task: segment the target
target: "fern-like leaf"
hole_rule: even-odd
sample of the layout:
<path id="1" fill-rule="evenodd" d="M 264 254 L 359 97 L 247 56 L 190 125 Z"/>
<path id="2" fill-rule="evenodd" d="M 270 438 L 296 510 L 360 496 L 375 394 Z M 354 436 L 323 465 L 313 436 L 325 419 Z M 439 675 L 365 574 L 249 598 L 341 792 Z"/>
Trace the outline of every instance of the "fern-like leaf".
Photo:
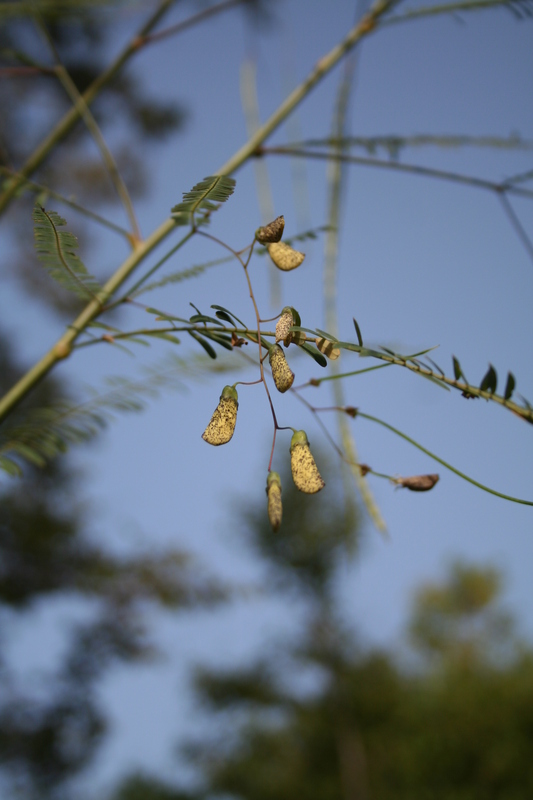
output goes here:
<path id="1" fill-rule="evenodd" d="M 172 208 L 172 214 L 178 223 L 192 219 L 195 212 L 200 211 L 211 212 L 218 209 L 220 204 L 224 202 L 233 194 L 236 183 L 235 179 L 225 176 L 208 176 L 197 184 L 188 192 L 184 193 L 183 197 L 183 201 Z"/>
<path id="2" fill-rule="evenodd" d="M 129 297 L 134 298 L 144 293 L 195 277 L 201 274 L 211 267 L 230 262 L 235 258 L 231 255 L 190 267 L 170 274 L 157 281 L 145 284 L 137 290 L 130 293 Z"/>
<path id="3" fill-rule="evenodd" d="M 85 266 L 75 252 L 78 246 L 77 238 L 71 232 L 58 230 L 66 225 L 66 221 L 54 211 L 47 212 L 43 207 L 37 204 L 34 208 L 33 214 L 35 246 L 39 259 L 52 277 L 65 288 L 75 293 L 84 300 L 94 298 L 101 288 L 95 279 L 90 275 Z"/>

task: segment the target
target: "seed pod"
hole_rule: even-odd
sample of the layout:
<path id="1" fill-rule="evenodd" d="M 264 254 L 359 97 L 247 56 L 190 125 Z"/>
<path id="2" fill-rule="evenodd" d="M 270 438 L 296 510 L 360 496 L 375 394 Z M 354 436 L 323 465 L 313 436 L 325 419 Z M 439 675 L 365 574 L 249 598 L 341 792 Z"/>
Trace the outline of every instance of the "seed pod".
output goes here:
<path id="1" fill-rule="evenodd" d="M 325 485 L 311 453 L 309 443 L 305 431 L 301 430 L 294 433 L 291 440 L 290 452 L 291 454 L 291 468 L 293 479 L 297 489 L 305 493 L 313 494 L 321 490 Z"/>
<path id="2" fill-rule="evenodd" d="M 439 474 L 427 474 L 425 475 L 421 475 L 395 478 L 394 481 L 396 485 L 410 489 L 412 491 L 427 491 L 433 488 L 439 479 Z"/>
<path id="3" fill-rule="evenodd" d="M 295 377 L 287 362 L 284 352 L 279 344 L 274 344 L 269 351 L 269 361 L 271 368 L 272 374 L 276 387 L 280 393 L 286 392 L 292 385 Z"/>
<path id="4" fill-rule="evenodd" d="M 301 265 L 305 258 L 305 254 L 295 250 L 285 243 L 281 242 L 268 244 L 268 252 L 273 262 L 280 270 L 289 271 L 296 268 Z"/>
<path id="5" fill-rule="evenodd" d="M 266 489 L 268 501 L 268 515 L 271 526 L 274 532 L 278 530 L 281 524 L 282 516 L 281 483 L 279 473 L 270 470 L 267 479 L 267 485 Z"/>
<path id="6" fill-rule="evenodd" d="M 279 242 L 281 240 L 285 224 L 283 214 L 265 226 L 258 229 L 255 234 L 256 239 L 262 244 L 275 243 Z"/>
<path id="7" fill-rule="evenodd" d="M 236 423 L 238 406 L 238 395 L 235 388 L 229 385 L 224 387 L 217 407 L 214 412 L 208 425 L 201 437 L 210 444 L 217 446 L 224 444 L 230 441 L 233 435 Z"/>
<path id="8" fill-rule="evenodd" d="M 276 325 L 276 337 L 275 339 L 276 343 L 283 341 L 285 346 L 288 347 L 293 337 L 293 333 L 289 329 L 295 324 L 291 307 L 286 306 L 282 311 L 281 316 Z"/>
<path id="9" fill-rule="evenodd" d="M 340 355 L 340 348 L 335 347 L 335 343 L 327 339 L 323 338 L 316 338 L 315 341 L 317 349 L 323 354 L 327 356 L 331 360 L 336 360 Z"/>

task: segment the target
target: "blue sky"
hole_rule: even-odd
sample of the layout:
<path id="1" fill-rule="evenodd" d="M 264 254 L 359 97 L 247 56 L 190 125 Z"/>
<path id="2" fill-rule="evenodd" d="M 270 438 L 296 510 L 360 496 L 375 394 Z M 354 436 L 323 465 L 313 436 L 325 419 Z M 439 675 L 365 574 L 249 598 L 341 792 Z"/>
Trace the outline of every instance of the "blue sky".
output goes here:
<path id="1" fill-rule="evenodd" d="M 533 265 L 495 195 L 475 188 L 354 165 L 349 168 L 340 239 L 338 320 L 341 338 L 355 340 L 351 316 L 357 317 L 366 343 L 411 351 L 438 344 L 435 359 L 451 374 L 451 356 L 456 354 L 472 383 L 479 383 L 490 362 L 497 368 L 501 387 L 508 369 L 516 375 L 518 391 L 532 401 Z M 92 447 L 77 450 L 74 461 L 84 470 L 88 533 L 122 551 L 182 546 L 223 577 L 245 582 L 258 577 L 258 569 L 231 530 L 240 505 L 262 504 L 273 424 L 261 386 L 240 387 L 239 417 L 234 438 L 226 448 L 209 448 L 200 438 L 224 385 L 240 378 L 208 371 L 180 392 L 166 394 L 143 414 L 119 418 Z M 387 474 L 441 473 L 440 483 L 427 495 L 395 490 L 385 481 L 371 478 L 370 485 L 390 530 L 387 541 L 366 521 L 362 559 L 342 572 L 339 590 L 348 620 L 368 643 L 391 646 L 398 642 L 414 590 L 422 581 L 440 578 L 455 557 L 501 566 L 506 578 L 505 598 L 529 641 L 533 636 L 531 573 L 533 530 L 531 507 L 508 503 L 474 488 L 378 426 L 357 418 L 352 426 L 362 461 Z M 192 185 L 221 166 L 247 139 L 238 85 L 243 58 L 255 61 L 261 114 L 263 120 L 282 102 L 287 84 L 298 83 L 353 24 L 353 3 L 290 0 L 273 5 L 274 23 L 254 31 L 235 11 L 143 52 L 129 69 L 152 93 L 184 103 L 191 111 L 185 131 L 145 154 L 151 177 L 150 196 L 137 207 L 143 235 L 158 225 Z M 531 24 L 502 9 L 392 25 L 367 39 L 360 51 L 349 127 L 353 135 L 459 134 L 533 137 Z M 176 739 L 196 724 L 186 680 L 188 666 L 198 660 L 227 665 L 248 657 L 269 638 L 294 628 L 280 604 L 251 600 L 210 617 L 153 617 L 154 636 L 168 656 L 165 661 L 140 670 L 115 670 L 100 690 L 114 717 L 113 735 L 97 762 L 98 780 L 106 784 L 127 768 L 164 769 L 168 777 L 176 776 L 172 753 Z M 517 497 L 532 499 L 531 427 L 494 404 L 465 400 L 395 367 L 346 380 L 346 402 L 389 422 L 480 482 Z M 201 277 L 145 296 L 146 302 L 187 317 L 191 301 L 207 312 L 213 302 L 229 308 L 251 324 L 254 318 L 241 267 L 233 263 L 209 270 Z M 497 180 L 531 168 L 531 151 L 425 148 L 406 150 L 400 160 Z M 323 327 L 323 239 L 301 245 L 308 255 L 301 269 L 282 276 L 283 303 L 299 308 L 303 326 Z M 58 368 L 75 382 L 101 386 L 105 375 L 137 375 L 141 365 L 161 361 L 171 345 L 154 346 L 131 359 L 104 345 L 84 350 Z M 213 218 L 212 232 L 238 249 L 249 242 L 261 221 L 253 168 L 249 163 L 236 174 L 236 193 Z M 4 317 L 20 338 L 20 352 L 30 361 L 61 334 L 61 322 L 40 310 L 23 320 L 11 312 L 22 300 L 9 286 Z M 340 70 L 336 69 L 297 110 L 297 121 L 304 138 L 328 136 Z M 297 207 L 289 159 L 274 155 L 267 160 L 276 215 L 285 214 L 287 236 L 297 233 L 301 211 Z M 310 227 L 324 225 L 327 212 L 326 164 L 314 161 L 305 167 Z M 281 424 L 305 428 L 312 442 L 327 447 L 320 429 L 294 397 L 273 397 Z M 121 244 L 99 238 L 86 261 L 95 274 L 107 277 L 125 255 Z M 214 243 L 197 240 L 167 263 L 167 273 L 224 255 Z M 249 270 L 262 315 L 269 318 L 281 309 L 270 307 L 267 261 L 256 256 Z M 310 359 L 291 359 L 299 383 L 322 372 Z M 533 237 L 530 201 L 512 199 L 514 209 Z M 29 654 L 32 635 L 21 633 L 12 642 L 14 658 Z M 54 610 L 40 622 L 51 630 L 77 611 Z M 122 317 L 122 327 L 144 325 L 151 319 L 140 309 Z M 289 433 L 279 433 L 274 467 L 288 457 Z M 115 52 L 135 22 L 126 15 L 116 27 Z M 326 383 L 305 396 L 320 405 L 332 404 Z M 343 372 L 370 365 L 345 351 L 341 358 Z M 284 125 L 268 143 L 286 143 L 290 134 Z M 187 9 L 178 6 L 168 21 L 180 19 Z M 336 436 L 333 416 L 325 421 Z"/>

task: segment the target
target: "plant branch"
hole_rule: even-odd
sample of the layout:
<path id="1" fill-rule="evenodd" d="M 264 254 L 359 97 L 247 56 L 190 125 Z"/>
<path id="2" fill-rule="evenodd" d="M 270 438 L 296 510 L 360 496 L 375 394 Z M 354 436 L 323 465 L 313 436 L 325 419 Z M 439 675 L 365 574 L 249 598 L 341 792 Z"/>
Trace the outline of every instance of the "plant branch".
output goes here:
<path id="1" fill-rule="evenodd" d="M 119 171 L 115 160 L 107 145 L 99 127 L 93 115 L 61 60 L 59 53 L 51 36 L 36 8 L 34 13 L 37 27 L 42 34 L 55 62 L 53 71 L 79 114 L 100 151 L 103 162 L 130 221 L 132 232 L 130 236 L 137 240 L 141 239 L 140 230 L 129 193 Z"/>
<path id="2" fill-rule="evenodd" d="M 175 229 L 176 223 L 173 218 L 168 218 L 156 228 L 148 238 L 139 244 L 108 281 L 101 292 L 100 304 L 92 300 L 51 350 L 0 400 L 0 422 L 52 368 L 58 360 L 69 355 L 73 343 L 90 321 L 97 316 L 106 300 L 111 297 L 145 257 Z M 359 41 L 374 30 L 378 21 L 394 4 L 394 0 L 379 0 L 349 33 L 345 39 L 318 62 L 309 75 L 285 100 L 250 140 L 219 168 L 216 175 L 229 175 L 242 165 L 313 89 Z M 68 133 L 79 117 L 79 112 L 73 107 L 32 155 L 15 179 L 0 197 L 0 213 L 5 209 L 21 184 L 40 164 L 57 143 Z M 119 70 L 137 48 L 137 38 L 146 35 L 155 25 L 172 4 L 173 0 L 164 0 L 146 24 L 115 61 L 89 88 L 83 95 L 84 102 L 89 105 L 103 87 Z"/>
<path id="3" fill-rule="evenodd" d="M 413 439 L 379 418 L 357 411 L 356 417 L 360 417 L 377 423 L 399 436 L 430 457 L 463 479 L 483 490 L 494 495 L 513 502 L 526 505 L 533 506 L 533 501 L 524 500 L 507 495 L 492 489 L 471 478 L 454 467 L 421 445 Z"/>
<path id="4" fill-rule="evenodd" d="M 110 229 L 124 237 L 130 242 L 130 233 L 125 228 L 110 221 L 106 218 L 91 210 L 81 205 L 43 184 L 27 179 L 22 178 L 23 185 L 35 193 L 44 193 L 54 199 L 55 199 L 97 223 Z M 12 178 L 21 178 L 20 174 L 6 166 L 0 165 L 0 172 Z"/>
<path id="5" fill-rule="evenodd" d="M 530 258 L 533 262 L 533 244 L 531 240 L 528 236 L 524 228 L 506 195 L 502 193 L 499 195 L 501 203 L 507 216 Z"/>
<path id="6" fill-rule="evenodd" d="M 157 32 L 138 37 L 137 42 L 139 46 L 158 42 L 164 39 L 182 32 L 198 23 L 202 23 L 207 19 L 220 13 L 242 4 L 246 0 L 224 0 L 224 2 L 209 7 L 186 19 L 169 27 Z"/>
<path id="7" fill-rule="evenodd" d="M 473 11 L 498 7 L 509 7 L 513 4 L 507 0 L 460 0 L 459 2 L 443 4 L 434 6 L 420 8 L 415 10 L 407 11 L 400 15 L 394 15 L 385 20 L 382 24 L 394 24 L 413 20 L 413 19 L 444 14 L 451 14 L 463 11 Z M 515 5 L 520 6 L 520 0 L 516 0 Z"/>
<path id="8" fill-rule="evenodd" d="M 498 194 L 510 194 L 533 199 L 533 191 L 512 185 L 504 181 L 499 183 L 475 177 L 447 171 L 389 160 L 350 155 L 344 153 L 330 152 L 321 152 L 295 147 L 289 145 L 274 147 L 262 147 L 256 152 L 256 156 L 271 155 L 284 155 L 323 160 L 340 160 L 347 163 L 378 168 L 436 178 L 492 191 Z"/>
<path id="9" fill-rule="evenodd" d="M 0 423 L 9 414 L 28 393 L 55 365 L 58 361 L 69 356 L 73 344 L 89 323 L 100 313 L 106 302 L 139 264 L 174 228 L 175 224 L 172 219 L 168 219 L 135 249 L 103 287 L 95 299 L 90 302 L 51 349 L 24 375 L 0 401 Z"/>
<path id="10" fill-rule="evenodd" d="M 231 174 L 253 155 L 257 153 L 258 148 L 270 135 L 294 110 L 300 103 L 312 90 L 341 60 L 350 51 L 366 36 L 375 30 L 381 17 L 395 5 L 395 0 L 378 0 L 369 11 L 350 31 L 346 37 L 327 54 L 318 61 L 308 76 L 299 86 L 295 88 L 270 117 L 256 132 L 243 147 L 238 150 L 216 173 L 226 175 Z"/>

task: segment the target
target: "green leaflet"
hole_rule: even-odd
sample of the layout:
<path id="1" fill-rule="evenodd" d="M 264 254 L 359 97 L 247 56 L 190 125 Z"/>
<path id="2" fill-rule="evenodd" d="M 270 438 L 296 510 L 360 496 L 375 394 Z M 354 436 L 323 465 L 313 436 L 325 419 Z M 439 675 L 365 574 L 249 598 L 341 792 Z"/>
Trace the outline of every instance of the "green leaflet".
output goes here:
<path id="1" fill-rule="evenodd" d="M 84 300 L 93 299 L 101 288 L 95 279 L 90 275 L 85 266 L 75 252 L 78 246 L 77 238 L 70 232 L 57 230 L 61 227 L 66 225 L 66 221 L 54 211 L 47 212 L 41 205 L 35 205 L 33 213 L 35 246 L 39 259 L 52 277 L 66 289 L 75 293 Z"/>
<path id="2" fill-rule="evenodd" d="M 182 202 L 174 206 L 171 210 L 173 216 L 179 224 L 186 224 L 193 217 L 194 213 L 201 210 L 209 212 L 215 211 L 219 206 L 215 203 L 223 203 L 233 194 L 236 183 L 235 179 L 224 176 L 209 176 L 195 185 L 191 191 L 184 193 Z"/>

